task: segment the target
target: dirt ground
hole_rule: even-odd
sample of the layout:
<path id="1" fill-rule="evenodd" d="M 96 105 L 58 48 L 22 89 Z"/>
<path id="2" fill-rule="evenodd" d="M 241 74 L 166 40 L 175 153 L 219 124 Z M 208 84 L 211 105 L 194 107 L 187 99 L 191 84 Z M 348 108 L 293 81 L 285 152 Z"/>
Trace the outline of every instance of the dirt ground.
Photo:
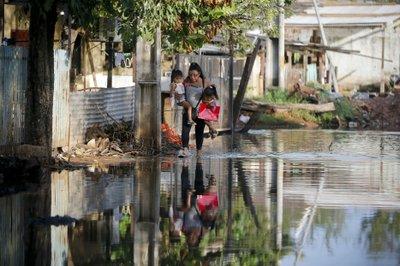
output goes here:
<path id="1" fill-rule="evenodd" d="M 400 94 L 395 94 L 393 95 L 389 95 L 385 97 L 375 97 L 368 100 L 360 101 L 353 101 L 353 104 L 357 107 L 360 112 L 358 119 L 364 129 L 377 130 L 400 131 Z"/>

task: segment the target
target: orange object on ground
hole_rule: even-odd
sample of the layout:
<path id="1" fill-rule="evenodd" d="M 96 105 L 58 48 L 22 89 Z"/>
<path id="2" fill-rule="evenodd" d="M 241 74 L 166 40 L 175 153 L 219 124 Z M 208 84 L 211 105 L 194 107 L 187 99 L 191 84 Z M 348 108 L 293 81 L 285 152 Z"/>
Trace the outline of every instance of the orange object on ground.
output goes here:
<path id="1" fill-rule="evenodd" d="M 163 135 L 167 142 L 181 146 L 181 138 L 179 134 L 176 133 L 174 129 L 170 128 L 168 124 L 167 123 L 163 123 L 161 126 L 161 130 Z"/>

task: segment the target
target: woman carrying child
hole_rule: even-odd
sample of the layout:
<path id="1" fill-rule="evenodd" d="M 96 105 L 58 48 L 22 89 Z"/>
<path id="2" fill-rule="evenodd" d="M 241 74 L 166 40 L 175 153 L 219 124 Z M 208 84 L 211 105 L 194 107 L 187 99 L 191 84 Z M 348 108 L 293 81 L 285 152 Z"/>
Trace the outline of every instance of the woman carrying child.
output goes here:
<path id="1" fill-rule="evenodd" d="M 204 77 L 201 67 L 196 63 L 191 63 L 188 73 L 188 77 L 183 82 L 185 89 L 185 100 L 190 103 L 192 108 L 197 108 L 200 103 L 203 93 L 203 89 L 211 85 L 210 81 Z M 185 111 L 182 118 L 182 133 L 181 137 L 182 141 L 182 148 L 179 152 L 178 157 L 185 157 L 189 156 L 189 136 L 192 124 L 190 123 L 189 114 Z M 206 124 L 204 120 L 197 117 L 195 119 L 191 119 L 195 122 L 195 132 L 197 155 L 200 156 L 201 154 L 204 137 L 204 129 Z M 175 97 L 179 100 L 182 96 L 175 92 Z"/>

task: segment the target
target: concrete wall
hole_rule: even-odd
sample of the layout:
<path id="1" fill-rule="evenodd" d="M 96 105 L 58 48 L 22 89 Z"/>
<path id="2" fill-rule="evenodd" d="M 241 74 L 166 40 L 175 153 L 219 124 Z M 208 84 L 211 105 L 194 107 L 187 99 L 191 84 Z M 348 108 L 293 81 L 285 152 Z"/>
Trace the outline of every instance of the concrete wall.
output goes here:
<path id="1" fill-rule="evenodd" d="M 260 78 L 261 61 L 261 57 L 257 56 L 255 61 L 248 85 L 246 93 L 246 97 L 250 97 L 261 96 L 263 91 L 263 84 L 259 82 L 262 81 L 262 77 Z"/>
<path id="2" fill-rule="evenodd" d="M 106 47 L 105 43 L 99 42 L 87 41 L 83 41 L 82 44 L 81 56 L 82 64 L 82 73 L 77 75 L 75 86 L 76 90 L 80 90 L 90 88 L 107 88 L 107 64 L 105 51 Z M 133 67 L 114 67 L 112 73 L 113 71 L 112 83 L 112 87 L 116 88 L 134 86 L 133 75 Z"/>
<path id="3" fill-rule="evenodd" d="M 339 53 L 331 53 L 332 59 L 335 65 L 338 66 L 338 80 L 341 86 L 346 87 L 350 87 L 359 85 L 364 86 L 375 84 L 376 85 L 380 82 L 381 76 L 382 39 L 383 33 L 378 28 L 348 29 L 339 29 L 331 28 L 327 31 L 328 37 L 328 42 L 335 46 L 339 46 L 345 49 L 356 50 L 361 52 L 358 54 L 350 55 Z M 400 31 L 388 28 L 385 34 L 385 61 L 384 72 L 387 80 L 388 76 L 395 72 L 395 68 L 399 68 L 400 61 L 399 57 L 400 37 Z"/>
<path id="4" fill-rule="evenodd" d="M 278 86 L 279 72 L 278 47 L 278 39 L 267 39 L 266 50 L 266 87 Z"/>
<path id="5" fill-rule="evenodd" d="M 382 31 L 377 27 L 327 27 L 325 30 L 328 42 L 330 46 L 340 47 L 344 49 L 360 51 L 358 54 L 348 54 L 333 52 L 329 52 L 332 58 L 334 64 L 338 69 L 337 75 L 340 87 L 350 89 L 372 85 L 378 86 L 381 78 L 382 37 Z M 387 27 L 385 35 L 385 72 L 386 80 L 388 80 L 390 74 L 399 73 L 400 63 L 400 28 Z M 286 33 L 286 40 L 308 42 L 312 34 L 313 28 L 290 28 L 288 25 Z"/>

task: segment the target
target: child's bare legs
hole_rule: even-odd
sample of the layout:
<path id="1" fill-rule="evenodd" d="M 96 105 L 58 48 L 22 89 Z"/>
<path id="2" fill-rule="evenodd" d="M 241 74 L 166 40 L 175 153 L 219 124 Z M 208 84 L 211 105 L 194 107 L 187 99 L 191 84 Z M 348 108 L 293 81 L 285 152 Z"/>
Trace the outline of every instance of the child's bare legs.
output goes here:
<path id="1" fill-rule="evenodd" d="M 204 120 L 205 123 L 209 128 L 210 135 L 213 140 L 217 135 L 218 133 L 217 131 L 213 126 L 212 122 L 210 121 L 208 121 Z"/>
<path id="2" fill-rule="evenodd" d="M 197 124 L 193 121 L 192 116 L 192 109 L 193 109 L 190 103 L 186 101 L 182 101 L 180 104 L 187 110 L 188 116 L 188 123 L 192 125 L 193 125 Z"/>

